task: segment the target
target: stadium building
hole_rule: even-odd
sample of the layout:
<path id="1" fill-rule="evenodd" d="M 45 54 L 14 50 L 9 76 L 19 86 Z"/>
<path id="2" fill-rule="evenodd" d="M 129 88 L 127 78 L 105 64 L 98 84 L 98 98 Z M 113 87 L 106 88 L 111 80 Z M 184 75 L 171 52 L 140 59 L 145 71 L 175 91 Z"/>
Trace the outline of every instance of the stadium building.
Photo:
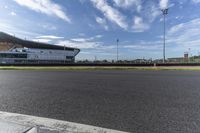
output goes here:
<path id="1" fill-rule="evenodd" d="M 0 64 L 63 64 L 72 63 L 75 61 L 75 57 L 80 51 L 80 49 L 68 47 L 61 46 L 50 44 L 43 43 L 30 41 L 21 39 L 15 37 L 2 32 L 0 32 Z"/>

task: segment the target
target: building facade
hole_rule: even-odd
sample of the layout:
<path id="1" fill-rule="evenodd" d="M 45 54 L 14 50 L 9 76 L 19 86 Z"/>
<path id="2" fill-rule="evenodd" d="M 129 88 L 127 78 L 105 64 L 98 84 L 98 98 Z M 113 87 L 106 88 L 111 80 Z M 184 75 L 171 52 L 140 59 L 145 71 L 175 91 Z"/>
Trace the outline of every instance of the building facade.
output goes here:
<path id="1" fill-rule="evenodd" d="M 73 63 L 75 60 L 75 56 L 81 51 L 79 50 L 80 49 L 61 46 L 36 42 L 28 41 L 20 39 L 17 38 L 4 33 L 0 33 L 0 49 L 1 47 L 0 56 L 0 64 L 60 64 Z"/>

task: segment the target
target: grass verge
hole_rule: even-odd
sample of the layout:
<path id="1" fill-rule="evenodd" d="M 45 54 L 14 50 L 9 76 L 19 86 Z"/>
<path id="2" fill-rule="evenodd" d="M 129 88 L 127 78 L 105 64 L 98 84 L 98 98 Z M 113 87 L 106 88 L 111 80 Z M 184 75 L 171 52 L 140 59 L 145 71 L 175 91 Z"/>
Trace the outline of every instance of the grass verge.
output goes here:
<path id="1" fill-rule="evenodd" d="M 76 66 L 75 67 L 73 66 L 74 67 L 69 66 L 65 66 L 61 67 L 63 66 L 53 67 L 55 66 L 51 67 L 52 66 L 46 67 L 47 66 L 43 67 L 38 67 L 32 66 L 28 67 L 16 66 L 2 66 L 1 65 L 0 70 L 179 70 L 196 71 L 200 71 L 200 67 L 114 67 L 116 66 L 108 67 L 97 67 L 99 66 L 93 67 Z"/>

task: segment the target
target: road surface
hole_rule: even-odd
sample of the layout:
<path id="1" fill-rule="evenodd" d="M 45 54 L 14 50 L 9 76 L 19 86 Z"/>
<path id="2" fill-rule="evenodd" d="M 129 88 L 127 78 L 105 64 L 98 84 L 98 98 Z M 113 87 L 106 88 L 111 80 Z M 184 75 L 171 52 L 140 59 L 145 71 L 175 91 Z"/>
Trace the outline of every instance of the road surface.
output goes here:
<path id="1" fill-rule="evenodd" d="M 95 70 L 85 70 L 81 71 L 0 71 L 0 111 L 2 111 L 45 117 L 91 125 L 131 132 L 140 133 L 177 133 L 200 132 L 200 72 L 196 71 L 149 71 Z"/>

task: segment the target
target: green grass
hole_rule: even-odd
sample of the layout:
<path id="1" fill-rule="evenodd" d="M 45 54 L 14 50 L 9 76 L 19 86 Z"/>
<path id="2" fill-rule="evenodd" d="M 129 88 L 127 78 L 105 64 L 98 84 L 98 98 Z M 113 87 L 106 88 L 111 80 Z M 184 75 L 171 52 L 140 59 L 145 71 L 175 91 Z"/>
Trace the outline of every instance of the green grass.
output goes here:
<path id="1" fill-rule="evenodd" d="M 73 67 L 69 66 L 62 66 L 64 67 L 60 66 L 56 67 L 52 66 L 48 67 L 36 67 L 34 66 L 30 67 L 14 66 L 2 66 L 1 65 L 0 70 L 185 70 L 196 71 L 200 71 L 200 67 L 114 67 L 116 66 L 108 67 L 99 67 L 101 66 L 93 67 L 77 66 Z"/>

